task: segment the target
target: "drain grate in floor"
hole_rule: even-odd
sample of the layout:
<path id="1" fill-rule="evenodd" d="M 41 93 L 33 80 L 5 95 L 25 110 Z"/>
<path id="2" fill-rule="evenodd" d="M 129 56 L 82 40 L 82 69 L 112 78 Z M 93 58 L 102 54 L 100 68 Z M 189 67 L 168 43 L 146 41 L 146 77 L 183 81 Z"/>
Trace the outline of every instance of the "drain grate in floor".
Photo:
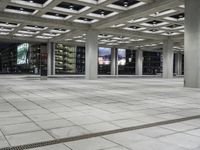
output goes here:
<path id="1" fill-rule="evenodd" d="M 12 147 L 1 148 L 0 150 L 22 150 L 34 148 L 46 146 L 63 143 L 80 140 L 85 139 L 102 136 L 113 134 L 130 131 L 141 129 L 142 129 L 159 126 L 162 125 L 172 124 L 175 123 L 187 121 L 196 119 L 200 119 L 200 115 L 196 115 L 194 116 L 193 116 L 182 118 L 170 120 L 158 122 L 153 123 L 149 124 L 139 125 L 141 126 L 136 126 L 125 128 L 108 131 L 95 133 L 87 134 L 73 137 L 65 138 L 54 140 L 49 141 L 41 142 L 30 144 L 23 145 Z"/>

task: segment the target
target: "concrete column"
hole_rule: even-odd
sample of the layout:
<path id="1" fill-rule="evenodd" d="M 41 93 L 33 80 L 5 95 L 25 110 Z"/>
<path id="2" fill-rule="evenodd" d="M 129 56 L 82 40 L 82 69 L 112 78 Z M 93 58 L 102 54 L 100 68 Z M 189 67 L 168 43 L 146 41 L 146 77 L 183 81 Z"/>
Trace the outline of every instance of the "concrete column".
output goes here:
<path id="1" fill-rule="evenodd" d="M 47 65 L 48 75 L 55 75 L 55 43 L 52 43 L 48 42 L 47 44 L 47 48 L 48 60 Z"/>
<path id="2" fill-rule="evenodd" d="M 184 82 L 186 87 L 199 88 L 200 88 L 200 16 L 199 18 L 200 12 L 200 0 L 185 0 L 185 36 L 184 40 L 185 38 L 184 63 L 184 74 L 185 80 Z"/>
<path id="3" fill-rule="evenodd" d="M 51 71 L 51 75 L 55 75 L 55 48 L 56 44 L 54 43 L 52 43 L 51 57 L 52 58 L 51 61 L 52 59 L 51 64 L 52 68 Z"/>
<path id="4" fill-rule="evenodd" d="M 139 76 L 143 75 L 143 51 L 139 50 L 137 50 L 136 53 L 136 75 L 140 75 Z"/>
<path id="5" fill-rule="evenodd" d="M 48 46 L 50 45 L 46 44 L 42 44 L 41 46 L 40 44 L 40 71 L 41 79 L 47 79 L 48 71 Z"/>
<path id="6" fill-rule="evenodd" d="M 111 51 L 111 75 L 118 75 L 118 49 L 114 48 L 112 48 Z"/>
<path id="7" fill-rule="evenodd" d="M 175 71 L 176 75 L 182 75 L 182 54 L 180 53 L 176 53 L 175 56 Z"/>
<path id="8" fill-rule="evenodd" d="M 168 40 L 164 41 L 163 54 L 163 78 L 173 78 L 173 66 L 174 58 L 173 45 L 173 41 L 170 39 L 166 39 Z"/>
<path id="9" fill-rule="evenodd" d="M 86 39 L 86 79 L 90 80 L 94 80 L 97 79 L 98 69 L 98 32 L 95 30 L 90 30 L 87 32 Z"/>

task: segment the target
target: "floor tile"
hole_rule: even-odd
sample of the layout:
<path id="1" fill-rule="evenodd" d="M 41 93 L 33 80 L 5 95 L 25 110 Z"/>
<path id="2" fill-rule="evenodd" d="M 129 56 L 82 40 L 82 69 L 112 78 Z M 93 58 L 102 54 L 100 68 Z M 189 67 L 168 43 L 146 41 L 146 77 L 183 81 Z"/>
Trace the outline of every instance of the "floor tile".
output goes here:
<path id="1" fill-rule="evenodd" d="M 114 125 L 110 123 L 104 122 L 102 123 L 98 123 L 86 125 L 83 125 L 84 128 L 92 132 L 92 133 L 107 131 L 119 129 L 120 127 Z"/>
<path id="2" fill-rule="evenodd" d="M 71 122 L 64 119 L 59 119 L 57 120 L 52 120 L 40 121 L 36 122 L 40 127 L 46 130 L 49 129 L 59 128 L 64 127 L 72 126 L 75 125 Z"/>
<path id="3" fill-rule="evenodd" d="M 18 145 L 29 144 L 39 142 L 53 140 L 53 137 L 52 137 L 47 133 L 44 131 L 35 131 L 37 132 L 32 132 L 19 134 L 6 136 L 6 137 L 11 145 L 14 146 Z"/>
<path id="4" fill-rule="evenodd" d="M 162 142 L 161 142 L 157 140 L 146 140 L 148 141 L 144 141 L 130 144 L 131 145 L 128 145 L 126 146 L 133 150 L 187 150 L 187 149 L 175 145 Z"/>
<path id="5" fill-rule="evenodd" d="M 5 135 L 18 134 L 16 133 L 31 132 L 41 130 L 43 130 L 35 124 L 33 123 L 26 123 L 22 124 L 10 125 L 2 127 L 2 131 Z"/>
<path id="6" fill-rule="evenodd" d="M 150 128 L 143 129 L 137 130 L 136 129 L 136 133 L 144 135 L 150 137 L 155 138 L 171 134 L 175 133 L 175 131 L 170 130 L 159 127 L 152 127 Z"/>
<path id="7" fill-rule="evenodd" d="M 37 148 L 29 149 L 30 150 L 70 150 L 68 147 L 63 144 L 57 144 L 53 145 L 47 146 Z"/>
<path id="8" fill-rule="evenodd" d="M 164 137 L 159 138 L 159 140 L 167 143 L 172 144 L 188 149 L 194 149 L 198 147 L 200 147 L 200 137 L 193 136 L 181 133 L 176 134 L 172 135 L 171 135 Z"/>
<path id="9" fill-rule="evenodd" d="M 107 148 L 116 146 L 116 144 L 102 138 L 97 137 L 99 138 L 94 138 L 83 140 L 73 142 L 65 143 L 67 146 L 74 150 L 98 150 Z"/>
<path id="10" fill-rule="evenodd" d="M 197 128 L 196 126 L 190 125 L 183 123 L 175 123 L 173 124 L 164 125 L 161 127 L 168 129 L 176 131 L 184 131 L 191 130 Z"/>
<path id="11" fill-rule="evenodd" d="M 77 136 L 85 134 L 88 134 L 89 132 L 89 131 L 79 126 L 71 126 L 73 127 L 68 127 L 55 129 L 49 130 L 48 131 L 53 137 L 58 138 L 65 138 L 70 137 Z"/>
<path id="12" fill-rule="evenodd" d="M 138 134 L 134 132 L 122 132 L 124 133 L 120 133 L 109 135 L 104 136 L 104 138 L 114 142 L 121 145 L 125 146 L 130 144 L 133 143 L 145 140 L 147 140 L 151 139 L 151 138 Z"/>

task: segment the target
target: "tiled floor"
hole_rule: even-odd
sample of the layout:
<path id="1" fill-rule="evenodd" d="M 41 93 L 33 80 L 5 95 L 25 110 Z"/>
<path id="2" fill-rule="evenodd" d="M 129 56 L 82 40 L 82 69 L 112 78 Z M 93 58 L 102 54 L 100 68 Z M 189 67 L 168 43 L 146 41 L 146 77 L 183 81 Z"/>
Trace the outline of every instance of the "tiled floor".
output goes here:
<path id="1" fill-rule="evenodd" d="M 197 115 L 200 115 L 200 89 L 183 88 L 183 79 L 173 79 L 169 80 L 165 79 L 101 79 L 94 81 L 89 81 L 81 79 L 61 79 L 35 80 L 12 76 L 8 77 L 0 76 L 0 148 L 22 145 L 70 137 L 119 129 L 181 118 Z M 43 147 L 36 148 L 31 150 L 117 150 L 200 150 L 200 119 L 195 119 L 187 121 L 180 122 L 124 132 L 101 136 Z"/>

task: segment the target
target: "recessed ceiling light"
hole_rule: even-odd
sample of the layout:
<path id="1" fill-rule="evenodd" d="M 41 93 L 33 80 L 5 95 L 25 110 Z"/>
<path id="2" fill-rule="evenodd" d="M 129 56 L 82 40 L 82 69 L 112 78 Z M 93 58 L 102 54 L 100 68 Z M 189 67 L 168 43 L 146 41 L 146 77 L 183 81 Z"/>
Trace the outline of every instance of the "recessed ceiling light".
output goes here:
<path id="1" fill-rule="evenodd" d="M 159 14 L 159 12 L 157 12 L 156 11 L 155 16 L 158 16 Z"/>
<path id="2" fill-rule="evenodd" d="M 70 9 L 73 10 L 74 6 L 72 5 L 70 5 Z"/>
<path id="3" fill-rule="evenodd" d="M 128 7 L 128 2 L 124 2 L 124 7 Z"/>

